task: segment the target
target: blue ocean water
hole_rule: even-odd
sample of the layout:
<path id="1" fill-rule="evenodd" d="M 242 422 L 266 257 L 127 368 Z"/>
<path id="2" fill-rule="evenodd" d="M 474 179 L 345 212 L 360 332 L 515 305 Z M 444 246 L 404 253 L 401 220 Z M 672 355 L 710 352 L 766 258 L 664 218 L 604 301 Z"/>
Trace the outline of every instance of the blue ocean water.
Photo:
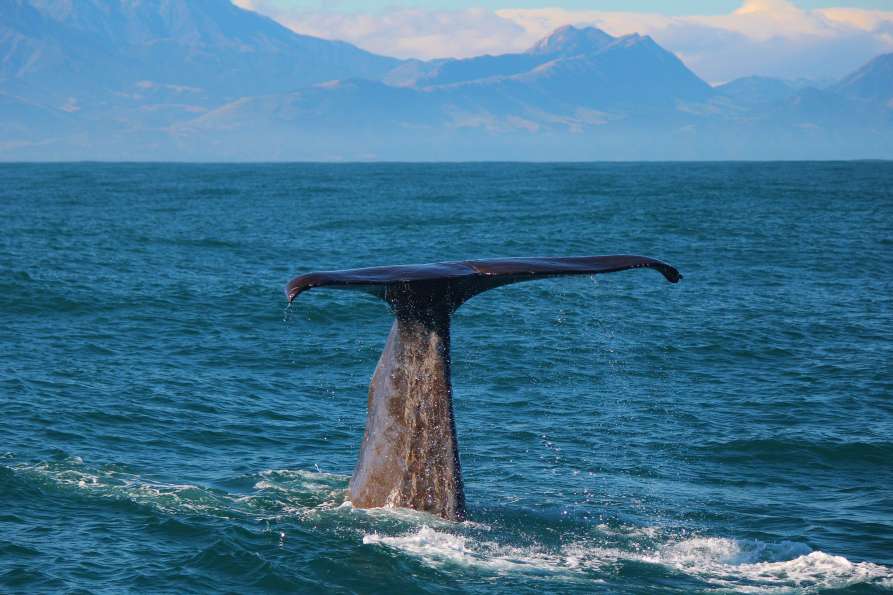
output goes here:
<path id="1" fill-rule="evenodd" d="M 0 592 L 623 592 L 893 592 L 893 163 L 716 164 L 187 165 L 0 165 Z M 470 521 L 456 525 L 414 512 L 351 509 L 345 491 L 363 432 L 367 385 L 392 320 L 386 307 L 367 295 L 333 291 L 311 291 L 286 310 L 283 286 L 293 276 L 309 270 L 485 257 L 636 253 L 667 259 L 686 275 L 677 286 L 648 270 L 513 285 L 478 296 L 458 311 L 453 324 L 453 386 Z"/>

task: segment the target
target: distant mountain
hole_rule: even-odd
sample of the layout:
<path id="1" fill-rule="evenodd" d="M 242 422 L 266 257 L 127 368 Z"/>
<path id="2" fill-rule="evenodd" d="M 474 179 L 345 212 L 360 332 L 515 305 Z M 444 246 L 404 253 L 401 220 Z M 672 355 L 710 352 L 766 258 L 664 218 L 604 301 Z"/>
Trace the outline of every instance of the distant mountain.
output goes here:
<path id="1" fill-rule="evenodd" d="M 451 59 L 430 61 L 426 66 L 414 63 L 408 64 L 397 71 L 400 82 L 410 82 L 416 86 L 430 86 L 459 83 L 496 77 L 506 77 L 523 73 L 555 59 L 597 53 L 615 41 L 613 37 L 597 28 L 590 28 L 579 29 L 572 26 L 563 26 L 525 52 L 496 55 L 486 55 L 463 59 Z"/>
<path id="2" fill-rule="evenodd" d="M 886 54 L 874 58 L 862 67 L 827 88 L 807 87 L 788 97 L 770 116 L 777 122 L 798 122 L 805 126 L 832 131 L 834 135 L 845 138 L 851 130 L 859 130 L 866 142 L 879 140 L 885 145 L 893 148 L 893 73 L 893 54 Z"/>
<path id="3" fill-rule="evenodd" d="M 540 92 L 558 96 L 577 105 L 596 107 L 621 107 L 624 111 L 639 106 L 672 105 L 679 101 L 693 101 L 704 100 L 712 94 L 712 88 L 690 71 L 674 54 L 662 49 L 651 37 L 634 34 L 619 38 L 589 52 L 578 54 L 564 54 L 524 74 L 516 75 L 515 80 L 536 87 Z"/>
<path id="4" fill-rule="evenodd" d="M 272 20 L 234 6 L 229 0 L 203 0 L 186 2 L 182 0 L 3 0 L 0 4 L 0 83 L 3 88 L 30 95 L 40 92 L 46 101 L 58 105 L 73 96 L 83 106 L 111 93 L 127 95 L 144 94 L 149 84 L 155 95 L 165 89 L 169 91 L 161 101 L 183 101 L 183 89 L 189 89 L 188 100 L 216 104 L 228 98 L 293 90 L 313 83 L 348 77 L 380 77 L 398 64 L 397 60 L 371 54 L 347 43 L 324 40 L 296 34 Z"/>
<path id="5" fill-rule="evenodd" d="M 577 30 L 579 38 L 594 38 L 609 42 L 590 45 L 587 53 L 564 52 L 561 44 L 551 42 L 553 36 L 536 46 L 536 54 L 511 54 L 492 58 L 514 59 L 523 56 L 537 56 L 536 65 L 520 73 L 509 75 L 494 75 L 487 71 L 481 78 L 455 83 L 434 85 L 428 84 L 434 77 L 422 79 L 413 87 L 394 88 L 380 82 L 358 81 L 322 85 L 287 95 L 249 99 L 224 106 L 192 123 L 206 128 L 212 122 L 215 130 L 240 125 L 252 128 L 271 115 L 284 126 L 295 126 L 294 133 L 311 128 L 338 130 L 347 127 L 355 130 L 368 127 L 430 129 L 442 127 L 480 130 L 547 129 L 565 131 L 603 122 L 604 118 L 627 119 L 636 109 L 673 108 L 677 102 L 705 100 L 712 93 L 711 88 L 690 71 L 673 55 L 660 48 L 651 38 L 635 35 L 614 39 L 594 30 Z M 480 72 L 480 58 L 438 64 L 463 64 Z M 568 27 L 558 33 L 567 40 Z M 575 50 L 585 51 L 587 47 L 575 44 Z M 538 53 L 548 46 L 554 53 Z"/>
<path id="6" fill-rule="evenodd" d="M 780 102 L 787 99 L 796 94 L 800 87 L 792 82 L 780 79 L 758 76 L 751 76 L 734 80 L 716 87 L 717 94 L 748 106 Z"/>
<path id="7" fill-rule="evenodd" d="M 568 25 L 556 29 L 553 33 L 539 41 L 525 53 L 529 55 L 537 55 L 551 57 L 567 57 L 585 54 L 591 54 L 599 52 L 615 41 L 614 37 L 595 27 L 578 28 Z"/>
<path id="8" fill-rule="evenodd" d="M 846 96 L 885 103 L 888 107 L 893 108 L 893 53 L 878 56 L 856 71 L 843 79 L 833 87 L 835 91 Z"/>
<path id="9" fill-rule="evenodd" d="M 893 157 L 893 55 L 882 56 L 836 84 L 824 88 L 753 76 L 712 88 L 650 37 L 634 34 L 616 38 L 596 28 L 561 27 L 525 52 L 463 59 L 401 60 L 372 54 L 349 44 L 299 35 L 269 19 L 220 0 L 0 0 L 0 159 L 250 160 L 339 159 L 676 159 Z"/>

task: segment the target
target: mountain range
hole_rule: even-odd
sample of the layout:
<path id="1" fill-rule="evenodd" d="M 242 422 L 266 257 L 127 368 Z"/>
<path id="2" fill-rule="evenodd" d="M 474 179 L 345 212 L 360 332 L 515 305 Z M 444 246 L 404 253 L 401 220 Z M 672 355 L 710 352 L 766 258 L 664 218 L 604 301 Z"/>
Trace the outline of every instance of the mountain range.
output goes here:
<path id="1" fill-rule="evenodd" d="M 595 28 L 562 27 L 524 52 L 462 59 L 402 60 L 376 55 L 346 43 L 297 34 L 270 19 L 221 0 L 4 0 L 0 5 L 0 160 L 367 160 L 816 159 L 893 158 L 893 53 L 880 56 L 834 84 L 821 86 L 754 76 L 711 87 L 650 37 L 636 34 L 615 37 Z"/>

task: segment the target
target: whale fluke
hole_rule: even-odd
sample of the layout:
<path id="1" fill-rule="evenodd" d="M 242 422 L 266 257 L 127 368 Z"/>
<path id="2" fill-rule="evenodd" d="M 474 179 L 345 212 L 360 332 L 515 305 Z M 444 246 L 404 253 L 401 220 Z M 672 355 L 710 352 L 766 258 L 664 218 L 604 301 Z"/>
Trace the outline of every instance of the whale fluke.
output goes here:
<path id="1" fill-rule="evenodd" d="M 325 287 L 360 290 L 387 299 L 388 288 L 406 284 L 419 284 L 437 282 L 446 282 L 467 299 L 480 292 L 511 283 L 542 278 L 570 275 L 588 275 L 614 272 L 636 268 L 652 268 L 658 270 L 673 284 L 683 277 L 674 267 L 662 261 L 646 257 L 633 255 L 613 255 L 607 256 L 510 258 L 444 262 L 428 264 L 388 266 L 308 273 L 295 278 L 285 287 L 289 303 L 301 293 L 312 288 Z"/>
<path id="2" fill-rule="evenodd" d="M 452 403 L 450 376 L 450 317 L 463 303 L 478 293 L 512 283 L 558 276 L 603 274 L 637 268 L 657 269 L 672 284 L 683 278 L 673 266 L 653 258 L 631 255 L 491 259 L 366 268 L 310 273 L 295 277 L 285 288 L 289 303 L 306 290 L 323 287 L 364 291 L 387 301 L 396 317 L 370 384 L 366 427 L 357 465 L 349 484 L 352 505 L 362 508 L 394 506 L 426 511 L 454 520 L 465 519 L 465 504 Z"/>

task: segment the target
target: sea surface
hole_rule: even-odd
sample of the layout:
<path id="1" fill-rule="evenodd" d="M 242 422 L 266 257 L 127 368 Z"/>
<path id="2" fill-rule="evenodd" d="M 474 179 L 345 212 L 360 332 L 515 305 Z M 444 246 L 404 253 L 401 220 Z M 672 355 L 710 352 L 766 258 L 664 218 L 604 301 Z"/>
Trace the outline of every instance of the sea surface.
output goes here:
<path id="1" fill-rule="evenodd" d="M 0 166 L 0 593 L 141 593 L 506 593 L 893 592 L 893 163 L 838 163 L 313 165 L 9 164 Z M 354 510 L 345 492 L 364 429 L 367 385 L 392 321 L 388 307 L 363 293 L 309 291 L 287 309 L 283 286 L 295 275 L 312 270 L 488 257 L 636 253 L 668 260 L 686 276 L 675 286 L 650 269 L 518 284 L 475 297 L 456 314 L 453 329 L 453 393 L 470 520 L 456 524 L 407 510 Z"/>

